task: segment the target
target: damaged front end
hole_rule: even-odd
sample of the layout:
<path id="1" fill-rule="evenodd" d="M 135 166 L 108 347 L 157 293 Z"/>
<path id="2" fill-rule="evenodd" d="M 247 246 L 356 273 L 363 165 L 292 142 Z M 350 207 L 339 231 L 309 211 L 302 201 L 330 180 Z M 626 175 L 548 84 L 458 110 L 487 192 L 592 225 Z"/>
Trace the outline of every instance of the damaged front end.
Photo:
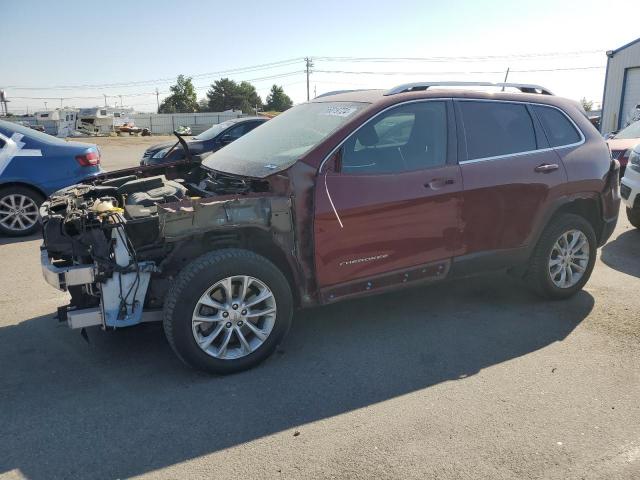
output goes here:
<path id="1" fill-rule="evenodd" d="M 286 175 L 277 175 L 272 179 L 241 178 L 198 167 L 176 178 L 168 179 L 170 170 L 158 175 L 148 176 L 140 172 L 125 172 L 90 184 L 73 186 L 56 193 L 40 207 L 44 240 L 41 250 L 42 273 L 49 284 L 72 295 L 70 304 L 59 309 L 58 316 L 72 328 L 81 328 L 98 325 L 106 329 L 131 326 L 142 322 L 160 320 L 164 298 L 172 280 L 182 267 L 195 257 L 213 249 L 259 242 L 261 248 L 275 250 L 295 271 L 295 247 L 291 199 Z"/>

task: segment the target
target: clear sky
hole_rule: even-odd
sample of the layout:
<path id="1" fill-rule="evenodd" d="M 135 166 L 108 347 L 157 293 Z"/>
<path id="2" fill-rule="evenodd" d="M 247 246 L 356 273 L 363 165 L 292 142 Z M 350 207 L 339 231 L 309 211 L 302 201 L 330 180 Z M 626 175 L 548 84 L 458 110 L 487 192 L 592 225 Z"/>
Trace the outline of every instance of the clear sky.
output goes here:
<path id="1" fill-rule="evenodd" d="M 296 103 L 306 99 L 303 57 L 310 56 L 315 64 L 311 80 L 311 96 L 336 89 L 386 87 L 417 80 L 501 81 L 508 66 L 512 69 L 509 81 L 542 84 L 561 96 L 601 101 L 607 50 L 615 49 L 640 36 L 640 1 L 560 1 L 538 0 L 533 2 L 396 0 L 392 2 L 329 0 L 315 2 L 279 1 L 206 2 L 193 0 L 113 2 L 1 0 L 0 5 L 0 40 L 3 47 L 0 63 L 0 87 L 7 91 L 10 111 L 44 109 L 44 99 L 27 99 L 18 97 L 49 97 L 48 106 L 60 106 L 60 96 L 64 105 L 89 106 L 104 104 L 103 94 L 108 95 L 109 105 L 120 101 L 141 111 L 155 111 L 155 88 L 165 93 L 176 74 L 198 75 L 193 79 L 201 99 L 212 81 L 224 75 L 237 80 L 251 80 L 264 100 L 272 83 L 281 84 Z M 216 72 L 284 61 L 279 65 L 223 75 Z M 382 57 L 381 61 L 327 60 L 320 57 Z M 387 58 L 420 58 L 424 60 L 391 61 Z"/>

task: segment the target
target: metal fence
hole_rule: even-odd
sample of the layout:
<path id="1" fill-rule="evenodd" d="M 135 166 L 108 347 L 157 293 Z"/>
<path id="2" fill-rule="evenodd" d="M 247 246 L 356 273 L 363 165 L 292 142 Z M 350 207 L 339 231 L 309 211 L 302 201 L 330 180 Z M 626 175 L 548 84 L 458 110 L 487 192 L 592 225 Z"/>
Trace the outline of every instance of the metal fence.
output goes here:
<path id="1" fill-rule="evenodd" d="M 241 112 L 206 112 L 202 113 L 182 114 L 157 114 L 153 113 L 147 114 L 140 113 L 130 116 L 130 118 L 138 128 L 148 128 L 155 135 L 170 134 L 180 126 L 187 126 L 191 128 L 193 134 L 196 135 L 216 124 L 232 119 L 244 116 Z M 2 117 L 3 120 L 14 122 L 23 122 L 33 125 L 43 125 L 48 133 L 55 135 L 57 131 L 57 125 L 55 120 L 40 120 L 33 116 L 23 117 Z"/>
<path id="2" fill-rule="evenodd" d="M 136 114 L 130 117 L 137 127 L 143 128 L 147 128 L 154 134 L 171 134 L 174 130 L 180 126 L 189 126 L 192 130 L 193 134 L 198 134 L 216 124 L 235 118 L 244 116 L 241 112 L 207 112 L 205 113 L 181 114 Z"/>

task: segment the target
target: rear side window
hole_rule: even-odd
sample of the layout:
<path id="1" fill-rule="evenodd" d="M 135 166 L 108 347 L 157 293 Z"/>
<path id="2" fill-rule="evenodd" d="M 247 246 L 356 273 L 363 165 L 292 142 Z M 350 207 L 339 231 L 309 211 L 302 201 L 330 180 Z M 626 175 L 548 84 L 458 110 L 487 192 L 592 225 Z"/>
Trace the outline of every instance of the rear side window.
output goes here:
<path id="1" fill-rule="evenodd" d="M 582 138 L 565 114 L 555 108 L 540 106 L 533 106 L 536 114 L 541 122 L 550 145 L 556 147 L 578 143 Z"/>
<path id="2" fill-rule="evenodd" d="M 472 160 L 531 151 L 536 150 L 537 146 L 533 123 L 525 105 L 513 103 L 461 101 L 459 104 L 463 122 L 467 147 L 467 160 Z"/>

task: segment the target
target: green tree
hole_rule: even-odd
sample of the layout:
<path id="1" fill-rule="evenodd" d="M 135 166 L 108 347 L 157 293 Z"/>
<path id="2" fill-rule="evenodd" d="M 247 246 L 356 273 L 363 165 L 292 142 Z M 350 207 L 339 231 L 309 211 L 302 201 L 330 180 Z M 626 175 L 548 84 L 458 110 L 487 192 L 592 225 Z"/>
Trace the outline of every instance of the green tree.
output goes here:
<path id="1" fill-rule="evenodd" d="M 196 112 L 198 109 L 197 96 L 192 81 L 191 77 L 186 77 L 180 74 L 177 78 L 176 84 L 170 87 L 171 95 L 164 99 L 159 108 L 159 113 L 187 113 Z"/>
<path id="2" fill-rule="evenodd" d="M 580 101 L 583 107 L 586 112 L 590 112 L 592 109 L 593 105 L 593 101 L 587 101 L 585 96 Z"/>
<path id="3" fill-rule="evenodd" d="M 223 111 L 231 109 L 235 109 L 240 110 L 244 113 L 253 113 L 256 106 L 261 107 L 262 101 L 254 86 L 248 82 L 244 81 L 238 84 L 234 81 L 227 78 L 223 78 L 214 82 L 207 93 L 208 111 Z"/>
<path id="4" fill-rule="evenodd" d="M 240 106 L 238 107 L 245 113 L 254 113 L 257 108 L 262 108 L 262 101 L 255 88 L 250 82 L 243 81 L 238 85 L 238 89 L 237 93 Z"/>
<path id="5" fill-rule="evenodd" d="M 198 110 L 201 112 L 208 112 L 209 110 L 209 106 L 208 99 L 206 98 L 204 98 L 198 101 Z"/>
<path id="6" fill-rule="evenodd" d="M 281 112 L 286 110 L 291 107 L 293 103 L 289 96 L 285 94 L 283 88 L 274 84 L 271 89 L 270 94 L 268 95 L 266 100 L 267 102 L 266 106 L 267 110 Z"/>

